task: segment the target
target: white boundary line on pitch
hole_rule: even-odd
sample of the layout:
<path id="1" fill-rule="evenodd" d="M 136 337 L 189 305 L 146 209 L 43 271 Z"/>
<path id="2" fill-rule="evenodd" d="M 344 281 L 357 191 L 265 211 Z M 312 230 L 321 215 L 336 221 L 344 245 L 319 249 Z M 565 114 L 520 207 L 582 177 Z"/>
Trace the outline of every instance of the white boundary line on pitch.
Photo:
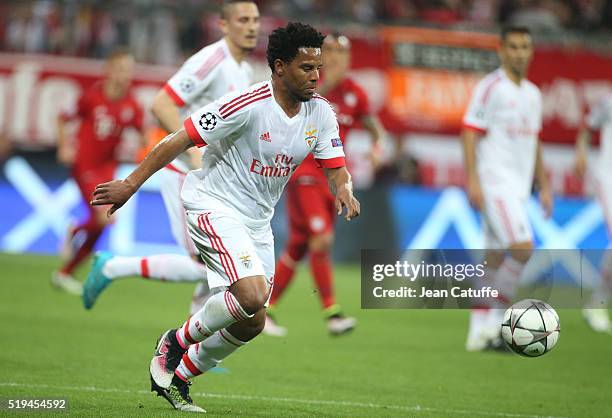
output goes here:
<path id="1" fill-rule="evenodd" d="M 472 416 L 477 415 L 511 418 L 564 418 L 566 417 L 554 416 L 530 415 L 509 413 L 495 412 L 496 413 L 481 411 L 424 407 L 417 405 L 413 406 L 391 405 L 364 402 L 342 401 L 307 399 L 260 396 L 207 393 L 200 392 L 198 393 L 191 393 L 192 396 L 225 399 L 251 400 L 271 402 L 293 403 L 297 403 L 309 405 L 318 405 L 341 406 L 363 408 L 382 409 L 412 412 L 420 412 L 441 413 Z M 118 393 L 133 394 L 149 394 L 151 391 L 141 390 L 132 390 L 108 388 L 102 388 L 91 386 L 56 386 L 44 384 L 26 384 L 10 382 L 0 382 L 0 387 L 13 387 L 20 388 L 64 390 L 82 392 Z"/>

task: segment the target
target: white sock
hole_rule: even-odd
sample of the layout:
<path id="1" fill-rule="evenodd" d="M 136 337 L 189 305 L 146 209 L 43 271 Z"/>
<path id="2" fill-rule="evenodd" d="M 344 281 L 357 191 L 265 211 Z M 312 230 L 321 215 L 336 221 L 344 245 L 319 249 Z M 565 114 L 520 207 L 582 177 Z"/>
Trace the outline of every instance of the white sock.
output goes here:
<path id="1" fill-rule="evenodd" d="M 510 304 L 516 293 L 520 279 L 525 266 L 525 264 L 509 256 L 504 259 L 504 260 L 496 272 L 494 277 L 493 288 L 499 291 L 499 296 L 496 301 L 496 306 L 502 310 L 507 308 Z"/>
<path id="2" fill-rule="evenodd" d="M 198 284 L 194 290 L 190 307 L 190 315 L 193 316 L 197 312 L 203 307 L 205 303 L 211 295 L 210 290 L 206 281 L 203 281 Z"/>
<path id="3" fill-rule="evenodd" d="M 108 260 L 103 267 L 103 274 L 110 279 L 117 279 L 136 276 L 164 281 L 187 282 L 201 281 L 206 279 L 206 266 L 198 262 L 187 256 L 176 254 L 162 254 L 143 257 L 132 257 L 116 256 Z"/>
<path id="4" fill-rule="evenodd" d="M 225 329 L 221 329 L 198 344 L 191 345 L 183 357 L 175 372 L 181 379 L 186 380 L 190 379 L 203 373 L 218 365 L 224 359 L 246 343 L 235 338 Z"/>
<path id="5" fill-rule="evenodd" d="M 185 349 L 188 346 L 202 341 L 209 337 L 217 331 L 237 322 L 254 316 L 246 313 L 235 298 L 229 291 L 225 290 L 210 296 L 202 308 L 187 320 L 182 327 L 178 329 L 176 335 L 179 342 Z"/>

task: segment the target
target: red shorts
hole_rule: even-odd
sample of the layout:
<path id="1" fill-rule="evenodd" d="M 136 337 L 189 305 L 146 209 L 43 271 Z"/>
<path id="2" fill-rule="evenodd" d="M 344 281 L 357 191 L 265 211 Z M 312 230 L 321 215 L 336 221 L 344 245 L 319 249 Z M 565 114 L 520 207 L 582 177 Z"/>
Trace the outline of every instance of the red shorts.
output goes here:
<path id="1" fill-rule="evenodd" d="M 79 188 L 80 192 L 88 207 L 91 208 L 89 204 L 93 197 L 93 193 L 95 189 L 96 185 L 110 181 L 114 178 L 115 172 L 117 167 L 117 163 L 112 163 L 93 168 L 87 168 L 75 167 L 72 171 L 72 175 Z"/>
<path id="2" fill-rule="evenodd" d="M 291 179 L 287 187 L 287 206 L 290 229 L 290 233 L 295 238 L 307 239 L 313 235 L 329 232 L 333 230 L 335 217 L 335 197 L 331 194 L 326 180 L 322 180 L 313 176 L 303 175 Z"/>

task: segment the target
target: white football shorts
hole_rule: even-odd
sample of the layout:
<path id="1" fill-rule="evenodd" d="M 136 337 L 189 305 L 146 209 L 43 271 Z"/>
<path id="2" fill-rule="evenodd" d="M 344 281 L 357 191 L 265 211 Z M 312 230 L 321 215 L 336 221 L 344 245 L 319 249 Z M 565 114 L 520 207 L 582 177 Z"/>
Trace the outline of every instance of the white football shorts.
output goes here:
<path id="1" fill-rule="evenodd" d="M 228 287 L 242 278 L 253 276 L 264 276 L 271 287 L 273 280 L 275 266 L 274 249 L 274 240 L 271 228 L 269 224 L 262 228 L 257 230 L 247 227 L 240 219 L 233 209 L 220 207 L 203 210 L 186 210 L 189 232 L 207 267 L 207 277 L 210 290 L 217 287 Z"/>
<path id="2" fill-rule="evenodd" d="M 486 249 L 506 249 L 517 243 L 530 242 L 534 239 L 526 208 L 527 200 L 512 194 L 490 193 L 485 193 L 484 200 L 483 220 L 484 244 Z"/>

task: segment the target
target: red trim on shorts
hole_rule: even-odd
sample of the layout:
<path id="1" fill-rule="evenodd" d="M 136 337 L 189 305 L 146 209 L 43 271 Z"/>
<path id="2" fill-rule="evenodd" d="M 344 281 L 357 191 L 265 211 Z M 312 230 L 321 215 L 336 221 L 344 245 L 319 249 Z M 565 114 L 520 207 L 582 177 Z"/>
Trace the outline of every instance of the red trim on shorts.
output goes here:
<path id="1" fill-rule="evenodd" d="M 198 147 L 203 147 L 208 145 L 201 136 L 197 130 L 190 116 L 184 122 L 184 127 L 189 137 L 194 144 Z"/>
<path id="2" fill-rule="evenodd" d="M 221 249 L 221 246 L 215 234 L 208 230 L 209 225 L 206 221 L 205 216 L 209 216 L 210 212 L 203 215 L 198 216 L 198 225 L 201 230 L 207 235 L 211 243 L 212 248 L 217 251 L 223 268 L 225 272 L 228 277 L 231 284 L 238 280 L 238 276 L 236 273 L 234 277 L 234 275 L 227 260 L 228 255 L 226 250 Z M 201 222 L 204 226 L 199 223 Z"/>
<path id="3" fill-rule="evenodd" d="M 516 241 L 512 228 L 512 226 L 506 210 L 502 200 L 500 199 L 496 199 L 495 201 L 497 206 L 500 211 L 500 212 L 502 219 L 502 223 L 504 224 L 506 231 L 509 235 L 510 241 L 512 243 Z"/>
<path id="4" fill-rule="evenodd" d="M 148 280 L 149 276 L 150 278 L 149 271 L 148 261 L 146 257 L 142 257 L 144 258 L 141 258 L 140 266 L 141 270 L 141 274 L 143 278 L 147 278 Z"/>
<path id="5" fill-rule="evenodd" d="M 487 132 L 487 130 L 467 123 L 463 123 L 462 127 L 465 131 L 466 130 L 474 131 L 480 134 L 486 134 Z"/>
<path id="6" fill-rule="evenodd" d="M 183 354 L 182 359 L 183 363 L 193 376 L 197 376 L 202 374 L 203 372 L 199 370 L 191 360 L 189 357 L 188 352 L 187 352 Z"/>
<path id="7" fill-rule="evenodd" d="M 239 278 L 234 262 L 229 252 L 224 245 L 220 236 L 215 231 L 209 218 L 210 212 L 205 215 L 204 220 L 207 225 L 210 229 L 212 233 L 216 238 L 221 248 L 225 253 L 226 257 L 228 258 L 231 263 L 232 270 L 235 278 L 234 281 L 237 281 Z"/>
<path id="8" fill-rule="evenodd" d="M 176 93 L 168 83 L 166 83 L 163 87 L 163 89 L 171 98 L 178 107 L 184 107 L 185 103 L 183 99 Z"/>
<path id="9" fill-rule="evenodd" d="M 190 319 L 192 318 L 188 318 L 185 324 L 183 329 L 185 338 L 190 344 L 195 344 L 196 342 L 191 336 L 189 333 L 189 329 Z"/>
<path id="10" fill-rule="evenodd" d="M 236 347 L 241 347 L 241 345 L 237 344 L 229 339 L 228 337 L 224 335 L 222 328 L 219 332 L 220 335 L 224 340 L 230 344 L 235 346 Z"/>
<path id="11" fill-rule="evenodd" d="M 320 159 L 314 158 L 317 163 L 318 167 L 321 167 L 331 169 L 336 168 L 340 168 L 345 166 L 345 158 L 343 157 L 334 157 L 336 158 L 324 159 Z"/>

